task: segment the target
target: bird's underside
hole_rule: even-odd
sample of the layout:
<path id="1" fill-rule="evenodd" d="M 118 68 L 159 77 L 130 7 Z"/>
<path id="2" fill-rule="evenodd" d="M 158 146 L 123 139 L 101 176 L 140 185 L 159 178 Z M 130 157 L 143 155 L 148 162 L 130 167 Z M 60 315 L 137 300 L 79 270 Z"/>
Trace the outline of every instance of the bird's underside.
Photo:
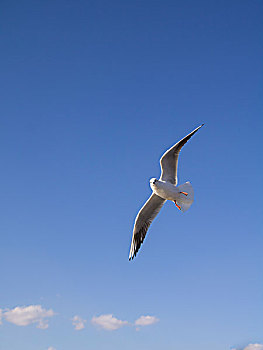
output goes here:
<path id="1" fill-rule="evenodd" d="M 140 248 L 140 247 L 144 240 L 147 232 L 150 225 L 161 209 L 163 205 L 166 201 L 167 196 L 163 198 L 157 194 L 151 182 L 151 186 L 153 190 L 153 193 L 141 209 L 136 217 L 134 226 L 132 239 L 129 256 L 129 260 L 133 259 L 136 255 Z M 184 145 L 204 124 L 202 124 L 169 149 L 164 153 L 160 160 L 161 172 L 161 176 L 159 180 L 154 179 L 158 183 L 158 182 L 166 184 L 173 187 L 177 185 L 177 176 L 178 160 L 179 154 L 181 149 Z M 186 203 L 186 198 L 191 197 L 188 194 L 189 188 L 191 192 L 191 190 L 189 186 L 191 184 L 187 183 L 186 184 L 179 186 L 177 192 L 180 196 L 185 198 L 184 202 Z M 176 206 L 180 210 L 182 209 L 178 201 L 174 200 Z M 182 189 L 180 190 L 180 186 Z"/>

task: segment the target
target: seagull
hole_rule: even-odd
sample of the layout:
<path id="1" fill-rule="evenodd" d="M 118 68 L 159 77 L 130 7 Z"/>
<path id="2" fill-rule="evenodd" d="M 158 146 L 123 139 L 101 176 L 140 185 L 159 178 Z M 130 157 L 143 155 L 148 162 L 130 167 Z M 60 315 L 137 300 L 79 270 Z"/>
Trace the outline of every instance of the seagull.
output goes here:
<path id="1" fill-rule="evenodd" d="M 148 200 L 140 210 L 136 217 L 134 225 L 132 239 L 129 256 L 129 260 L 133 259 L 139 250 L 141 245 L 143 242 L 150 225 L 159 212 L 166 201 L 166 200 L 170 200 L 174 202 L 176 206 L 180 211 L 185 212 L 192 205 L 194 198 L 194 193 L 191 183 L 187 182 L 177 187 L 177 171 L 179 154 L 182 148 L 185 144 L 204 124 L 202 124 L 178 142 L 164 153 L 160 160 L 161 172 L 161 176 L 159 180 L 155 178 L 150 179 L 150 186 L 153 192 Z"/>

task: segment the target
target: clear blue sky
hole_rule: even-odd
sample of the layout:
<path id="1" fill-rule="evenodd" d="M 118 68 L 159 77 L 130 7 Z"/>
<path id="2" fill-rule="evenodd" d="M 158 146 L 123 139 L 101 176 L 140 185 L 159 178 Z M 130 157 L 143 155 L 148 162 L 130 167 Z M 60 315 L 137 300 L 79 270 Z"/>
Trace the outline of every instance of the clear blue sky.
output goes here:
<path id="1" fill-rule="evenodd" d="M 216 350 L 245 347 L 248 343 L 263 343 L 263 283 L 262 190 L 262 61 L 263 5 L 261 0 L 237 1 L 99 1 L 75 0 L 21 1 L 3 0 L 1 4 L 0 27 L 1 32 L 0 51 L 1 88 L 0 121 L 1 198 L 0 205 L 0 260 L 1 272 L 0 307 L 2 315 L 0 350 L 46 350 L 51 347 L 57 350 L 129 350 L 133 349 L 148 350 Z M 201 123 L 205 125 L 182 150 L 179 162 L 179 183 L 190 180 L 195 190 L 195 202 L 187 213 L 181 214 L 172 203 L 167 203 L 150 229 L 142 248 L 134 261 L 128 261 L 133 222 L 138 210 L 150 194 L 149 179 L 160 175 L 159 158 L 165 150 Z M 18 306 L 22 308 L 41 304 L 41 310 L 52 310 L 56 314 L 48 319 L 49 328 L 45 329 L 36 328 L 36 323 L 20 326 L 8 320 L 8 314 Z M 107 314 L 130 323 L 115 331 L 100 330 L 91 323 L 91 318 Z M 155 316 L 160 321 L 136 331 L 132 323 L 143 315 Z M 86 320 L 85 328 L 79 331 L 73 328 L 71 318 L 76 315 Z"/>

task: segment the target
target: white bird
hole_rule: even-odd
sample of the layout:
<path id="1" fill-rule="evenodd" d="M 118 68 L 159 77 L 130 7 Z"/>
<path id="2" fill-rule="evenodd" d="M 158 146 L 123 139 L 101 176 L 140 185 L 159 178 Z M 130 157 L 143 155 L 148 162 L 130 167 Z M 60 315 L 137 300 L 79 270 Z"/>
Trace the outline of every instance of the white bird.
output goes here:
<path id="1" fill-rule="evenodd" d="M 181 149 L 184 145 L 204 124 L 202 124 L 165 152 L 160 160 L 161 172 L 161 176 L 159 180 L 153 177 L 150 181 L 150 186 L 153 192 L 152 194 L 136 216 L 129 256 L 129 260 L 133 259 L 139 250 L 141 245 L 143 242 L 150 225 L 161 209 L 166 200 L 170 200 L 173 201 L 178 209 L 184 212 L 190 207 L 194 199 L 194 191 L 189 181 L 177 187 L 177 171 L 179 154 Z"/>

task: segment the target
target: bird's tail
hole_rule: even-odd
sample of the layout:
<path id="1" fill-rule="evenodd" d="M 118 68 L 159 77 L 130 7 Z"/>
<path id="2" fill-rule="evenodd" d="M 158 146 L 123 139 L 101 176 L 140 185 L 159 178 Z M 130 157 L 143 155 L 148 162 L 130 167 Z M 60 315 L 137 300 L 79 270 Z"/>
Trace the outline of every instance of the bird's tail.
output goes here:
<path id="1" fill-rule="evenodd" d="M 182 208 L 180 209 L 184 212 L 188 210 L 192 204 L 194 200 L 194 191 L 192 186 L 189 181 L 177 187 L 180 192 L 177 199 L 176 200 L 177 204 Z"/>

